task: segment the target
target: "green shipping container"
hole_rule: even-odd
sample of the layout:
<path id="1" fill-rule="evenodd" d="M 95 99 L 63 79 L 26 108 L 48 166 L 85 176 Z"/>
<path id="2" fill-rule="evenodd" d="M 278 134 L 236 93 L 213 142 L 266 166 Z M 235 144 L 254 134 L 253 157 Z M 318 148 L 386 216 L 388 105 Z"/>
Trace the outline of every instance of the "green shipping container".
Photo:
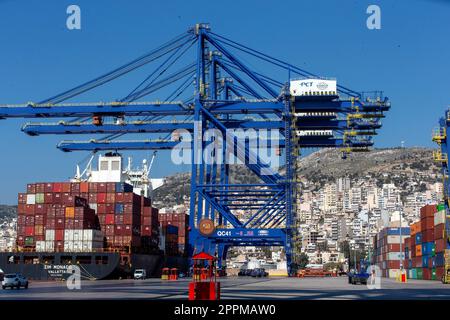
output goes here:
<path id="1" fill-rule="evenodd" d="M 440 211 L 445 209 L 445 204 L 441 203 L 442 204 L 438 204 L 437 207 L 437 211 Z"/>
<path id="2" fill-rule="evenodd" d="M 423 273 L 422 268 L 417 268 L 415 269 L 416 271 L 417 276 L 416 279 L 420 279 L 421 281 L 423 278 Z"/>
<path id="3" fill-rule="evenodd" d="M 417 279 L 417 272 L 415 268 L 411 269 L 409 271 L 409 278 L 412 279 Z"/>
<path id="4" fill-rule="evenodd" d="M 25 237 L 25 242 L 24 240 L 25 245 L 33 245 L 34 243 L 34 238 L 32 237 Z"/>
<path id="5" fill-rule="evenodd" d="M 43 204 L 44 202 L 44 194 L 42 193 L 37 193 L 36 196 L 36 203 L 39 204 Z"/>
<path id="6" fill-rule="evenodd" d="M 431 280 L 436 280 L 436 268 L 433 268 L 432 271 L 431 276 Z"/>
<path id="7" fill-rule="evenodd" d="M 436 253 L 435 251 L 436 249 L 435 243 L 433 243 L 432 246 L 432 251 L 431 256 L 434 257 Z"/>

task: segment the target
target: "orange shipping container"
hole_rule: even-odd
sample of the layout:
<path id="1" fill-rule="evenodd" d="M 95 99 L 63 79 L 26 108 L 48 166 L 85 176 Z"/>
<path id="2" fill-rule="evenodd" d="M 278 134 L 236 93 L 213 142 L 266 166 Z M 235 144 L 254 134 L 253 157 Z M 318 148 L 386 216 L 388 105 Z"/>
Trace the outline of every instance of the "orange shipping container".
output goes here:
<path id="1" fill-rule="evenodd" d="M 422 256 L 422 246 L 423 245 L 419 244 L 417 245 L 416 246 L 416 257 L 421 256 Z"/>
<path id="2" fill-rule="evenodd" d="M 75 216 L 75 208 L 73 207 L 66 207 L 65 214 L 66 218 L 74 218 Z"/>
<path id="3" fill-rule="evenodd" d="M 80 192 L 83 193 L 88 193 L 89 191 L 89 183 L 87 182 L 81 182 L 80 185 Z"/>
<path id="4" fill-rule="evenodd" d="M 420 232 L 421 232 L 421 221 L 419 221 L 414 223 L 413 223 L 410 228 L 410 231 L 411 235 L 414 235 Z"/>

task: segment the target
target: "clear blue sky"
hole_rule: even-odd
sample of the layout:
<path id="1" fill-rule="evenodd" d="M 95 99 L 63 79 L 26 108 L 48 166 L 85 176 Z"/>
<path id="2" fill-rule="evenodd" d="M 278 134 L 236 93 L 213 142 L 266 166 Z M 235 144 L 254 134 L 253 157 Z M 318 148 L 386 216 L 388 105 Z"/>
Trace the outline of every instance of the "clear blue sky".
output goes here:
<path id="1" fill-rule="evenodd" d="M 450 102 L 450 40 L 450 4 L 446 1 L 405 0 L 371 1 L 358 0 L 288 1 L 154 1 L 31 0 L 27 1 L 0 0 L 0 103 L 19 103 L 41 100 L 88 80 L 136 57 L 179 34 L 197 22 L 210 22 L 213 31 L 318 74 L 337 77 L 340 83 L 356 90 L 383 90 L 392 102 L 392 108 L 376 141 L 378 147 L 398 146 L 401 140 L 406 141 L 406 146 L 431 146 L 431 131 Z M 20 132 L 21 121 L 0 121 L 1 162 L 0 203 L 15 204 L 17 192 L 24 191 L 26 182 L 63 180 L 73 175 L 75 164 L 88 155 L 84 153 L 62 153 L 54 147 L 63 137 L 29 137 Z M 82 31 L 69 31 L 66 27 L 66 7 L 71 4 L 80 5 L 82 12 Z M 368 30 L 366 26 L 366 9 L 369 4 L 378 4 L 382 11 L 382 30 Z M 154 169 L 154 176 L 159 177 L 185 169 L 167 165 L 167 155 L 157 158 Z M 101 92 L 107 98 L 118 98 L 106 90 Z"/>

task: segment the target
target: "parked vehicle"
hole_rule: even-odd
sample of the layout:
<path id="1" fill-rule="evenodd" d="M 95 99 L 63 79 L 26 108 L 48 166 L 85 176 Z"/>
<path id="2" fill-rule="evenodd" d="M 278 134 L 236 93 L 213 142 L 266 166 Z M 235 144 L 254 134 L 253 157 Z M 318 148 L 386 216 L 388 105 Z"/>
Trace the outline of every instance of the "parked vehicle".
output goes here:
<path id="1" fill-rule="evenodd" d="M 12 274 L 8 274 L 4 275 L 4 278 L 2 282 L 2 288 L 5 289 L 9 287 L 10 288 L 15 288 L 20 289 L 20 287 L 25 287 L 23 288 L 28 289 L 28 279 L 20 274 L 16 273 Z"/>
<path id="2" fill-rule="evenodd" d="M 146 270 L 142 269 L 136 269 L 134 273 L 134 279 L 137 280 L 142 280 L 146 279 Z"/>
<path id="3" fill-rule="evenodd" d="M 268 275 L 268 273 L 264 270 L 266 269 L 260 268 L 256 268 L 258 269 L 254 269 L 251 273 L 251 276 L 254 277 L 267 277 Z"/>

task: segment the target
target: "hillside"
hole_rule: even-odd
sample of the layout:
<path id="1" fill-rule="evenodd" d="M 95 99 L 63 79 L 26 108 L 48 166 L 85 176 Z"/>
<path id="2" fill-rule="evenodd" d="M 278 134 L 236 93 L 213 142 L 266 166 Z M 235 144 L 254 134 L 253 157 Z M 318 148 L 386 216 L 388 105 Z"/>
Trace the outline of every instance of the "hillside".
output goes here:
<path id="1" fill-rule="evenodd" d="M 316 184 L 320 188 L 328 181 L 333 181 L 337 178 L 346 176 L 354 179 L 366 176 L 377 179 L 377 184 L 392 183 L 402 187 L 403 182 L 407 180 L 416 180 L 419 182 L 435 182 L 440 176 L 440 167 L 433 161 L 432 154 L 432 149 L 422 148 L 391 148 L 389 149 L 376 149 L 368 153 L 353 153 L 346 159 L 342 159 L 339 150 L 321 150 L 301 159 L 300 164 L 300 176 L 306 180 Z"/>
<path id="2" fill-rule="evenodd" d="M 17 216 L 17 206 L 14 206 L 0 205 L 0 220 L 6 219 L 10 219 Z"/>
<path id="3" fill-rule="evenodd" d="M 431 149 L 423 148 L 391 148 L 387 149 L 376 149 L 367 153 L 354 153 L 343 160 L 339 150 L 325 149 L 313 153 L 300 159 L 300 169 L 299 174 L 303 181 L 313 184 L 316 190 L 321 188 L 328 182 L 340 177 L 349 177 L 353 180 L 365 177 L 375 179 L 380 187 L 384 183 L 393 183 L 397 186 L 403 187 L 405 193 L 423 188 L 423 183 L 440 181 L 440 168 L 433 162 Z M 190 172 L 167 177 L 166 184 L 155 191 L 154 198 L 155 206 L 169 206 L 183 203 L 183 198 L 189 197 L 190 187 Z M 231 181 L 251 183 L 258 181 L 256 177 L 243 166 L 232 168 Z M 418 185 L 414 189 L 408 190 L 411 180 Z"/>

